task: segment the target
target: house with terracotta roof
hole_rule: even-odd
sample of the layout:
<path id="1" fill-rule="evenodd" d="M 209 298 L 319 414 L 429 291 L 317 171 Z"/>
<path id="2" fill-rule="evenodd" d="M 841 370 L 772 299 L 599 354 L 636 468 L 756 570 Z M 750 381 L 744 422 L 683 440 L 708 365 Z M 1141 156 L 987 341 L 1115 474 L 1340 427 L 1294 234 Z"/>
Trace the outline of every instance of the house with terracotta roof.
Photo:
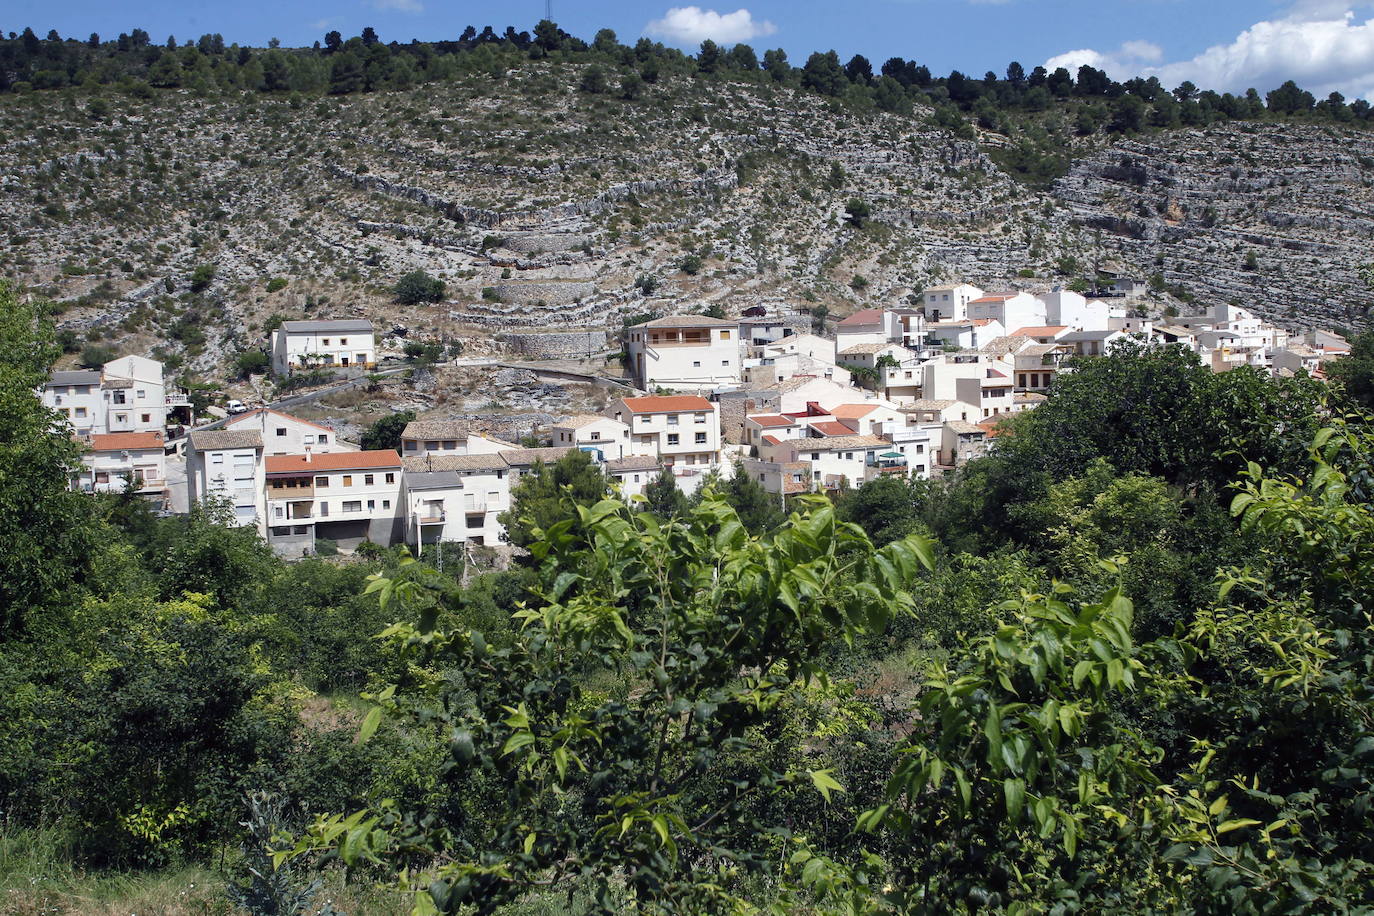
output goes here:
<path id="1" fill-rule="evenodd" d="M 1076 329 L 1067 325 L 1033 325 L 1015 329 L 1010 332 L 1010 336 L 1025 337 L 1038 344 L 1053 344 Z"/>
<path id="2" fill-rule="evenodd" d="M 1033 391 L 1042 392 L 1048 390 L 1060 373 L 1060 364 L 1074 353 L 1073 347 L 1065 343 L 1037 343 L 1023 349 L 1014 355 L 1016 388 L 1021 391 Z"/>
<path id="3" fill-rule="evenodd" d="M 806 429 L 797 417 L 773 413 L 746 416 L 744 423 L 744 445 L 756 448 L 762 445 L 764 436 L 770 436 L 775 440 L 803 437 Z"/>
<path id="4" fill-rule="evenodd" d="M 574 415 L 554 422 L 550 428 L 552 445 L 562 447 L 574 447 L 595 453 L 599 461 L 607 461 L 621 458 L 630 453 L 630 428 L 627 424 L 604 416 L 594 415 Z"/>
<path id="5" fill-rule="evenodd" d="M 256 528 L 261 535 L 266 536 L 266 513 L 264 501 L 264 444 L 260 431 L 251 429 L 193 430 L 189 435 L 185 453 L 188 496 L 192 504 L 214 502 L 226 504 L 232 513 L 234 525 Z"/>
<path id="6" fill-rule="evenodd" d="M 617 486 L 621 498 L 628 501 L 643 493 L 646 486 L 660 474 L 663 468 L 661 461 L 653 456 L 633 455 L 606 461 L 603 467 L 605 473 Z"/>
<path id="7" fill-rule="evenodd" d="M 625 329 L 625 348 L 636 384 L 644 390 L 667 389 L 693 391 L 709 391 L 716 388 L 734 386 L 740 384 L 743 359 L 738 322 L 697 315 L 685 315 L 655 319 Z"/>
<path id="8" fill-rule="evenodd" d="M 679 485 L 686 490 L 695 490 L 701 476 L 720 463 L 721 438 L 718 405 L 699 396 L 683 395 L 679 396 L 653 396 L 621 398 L 611 403 L 604 412 L 606 416 L 629 427 L 631 444 L 626 454 L 656 457 L 679 478 Z"/>
<path id="9" fill-rule="evenodd" d="M 885 344 L 901 339 L 895 315 L 882 309 L 870 308 L 860 310 L 839 321 L 836 326 L 836 347 L 838 353 L 855 346 L 867 344 Z M 843 356 L 838 359 L 843 362 Z"/>
<path id="10" fill-rule="evenodd" d="M 350 550 L 367 541 L 387 546 L 402 539 L 402 519 L 403 472 L 400 456 L 392 449 L 344 452 L 271 455 L 264 458 L 264 484 L 268 542 L 280 555 L 299 556 L 314 552 L 317 540 L 327 539 L 336 542 L 341 549 Z"/>
<path id="11" fill-rule="evenodd" d="M 315 453 L 325 453 L 357 450 L 358 446 L 340 440 L 332 428 L 267 408 L 260 408 L 226 419 L 223 429 L 242 430 L 254 429 L 261 434 L 266 455 L 299 454 L 309 451 Z"/>
<path id="12" fill-rule="evenodd" d="M 164 443 L 161 433 L 155 432 L 97 434 L 91 437 L 89 448 L 82 456 L 82 465 L 78 477 L 78 485 L 84 492 L 105 492 L 120 493 L 131 491 L 161 503 L 165 502 L 167 491 Z"/>

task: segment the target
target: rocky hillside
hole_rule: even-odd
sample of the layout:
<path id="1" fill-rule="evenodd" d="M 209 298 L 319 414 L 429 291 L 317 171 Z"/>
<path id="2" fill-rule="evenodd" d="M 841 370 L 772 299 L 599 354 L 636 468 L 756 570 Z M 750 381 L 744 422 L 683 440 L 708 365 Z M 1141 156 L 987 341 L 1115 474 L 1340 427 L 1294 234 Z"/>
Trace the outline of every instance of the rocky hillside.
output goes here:
<path id="1" fill-rule="evenodd" d="M 1097 267 L 1155 279 L 1169 289 L 1158 309 L 1236 301 L 1289 324 L 1361 322 L 1371 293 L 1360 288 L 1355 268 L 1374 248 L 1374 134 L 1336 127 L 1238 123 L 1080 148 L 1071 171 L 1047 192 L 1031 191 L 1000 170 L 986 152 L 1002 139 L 959 140 L 918 110 L 915 117 L 857 113 L 832 100 L 779 88 L 690 82 L 651 86 L 635 102 L 579 92 L 577 68 L 554 64 L 399 92 L 331 98 L 196 95 L 177 89 L 142 98 L 48 93 L 15 96 L 0 114 L 0 245 L 2 273 L 57 301 L 70 343 L 156 351 L 200 374 L 218 375 L 235 351 L 258 344 L 269 317 L 367 315 L 383 326 L 480 343 L 507 331 L 615 328 L 624 316 L 720 302 L 728 308 L 774 302 L 839 314 L 868 304 L 891 304 L 932 282 L 960 278 L 992 287 L 1044 288 Z M 388 288 L 415 268 L 447 281 L 447 302 L 433 306 L 397 306 Z M 869 217 L 848 219 L 846 203 L 864 201 Z"/>

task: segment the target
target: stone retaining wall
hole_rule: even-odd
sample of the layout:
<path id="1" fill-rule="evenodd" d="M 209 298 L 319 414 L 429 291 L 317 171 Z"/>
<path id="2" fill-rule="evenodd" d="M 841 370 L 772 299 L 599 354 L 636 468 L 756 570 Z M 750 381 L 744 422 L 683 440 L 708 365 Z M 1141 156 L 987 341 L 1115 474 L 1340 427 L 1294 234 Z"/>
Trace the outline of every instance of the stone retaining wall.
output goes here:
<path id="1" fill-rule="evenodd" d="M 521 331 L 497 334 L 498 339 L 504 343 L 514 352 L 532 359 L 569 358 L 584 357 L 591 353 L 603 351 L 607 345 L 606 331 L 594 330 L 581 331 L 551 331 L 547 332 Z"/>

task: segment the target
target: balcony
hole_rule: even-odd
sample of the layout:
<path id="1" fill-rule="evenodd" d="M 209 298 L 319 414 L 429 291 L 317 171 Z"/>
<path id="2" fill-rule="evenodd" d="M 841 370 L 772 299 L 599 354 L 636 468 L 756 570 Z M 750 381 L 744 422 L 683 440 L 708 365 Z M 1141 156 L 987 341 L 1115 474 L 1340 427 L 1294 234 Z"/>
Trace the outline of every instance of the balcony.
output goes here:
<path id="1" fill-rule="evenodd" d="M 435 509 L 427 507 L 417 510 L 417 520 L 420 525 L 440 525 L 446 523 L 446 512 L 442 509 Z"/>

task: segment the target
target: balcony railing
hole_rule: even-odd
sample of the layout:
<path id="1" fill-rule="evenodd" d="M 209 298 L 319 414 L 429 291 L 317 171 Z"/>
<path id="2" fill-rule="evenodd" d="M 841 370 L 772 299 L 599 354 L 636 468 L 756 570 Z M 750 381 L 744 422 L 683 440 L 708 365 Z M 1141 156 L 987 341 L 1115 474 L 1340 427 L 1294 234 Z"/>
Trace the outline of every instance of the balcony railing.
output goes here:
<path id="1" fill-rule="evenodd" d="M 443 524 L 446 520 L 446 513 L 444 510 L 422 509 L 418 517 L 418 521 L 421 525 L 438 524 Z"/>

